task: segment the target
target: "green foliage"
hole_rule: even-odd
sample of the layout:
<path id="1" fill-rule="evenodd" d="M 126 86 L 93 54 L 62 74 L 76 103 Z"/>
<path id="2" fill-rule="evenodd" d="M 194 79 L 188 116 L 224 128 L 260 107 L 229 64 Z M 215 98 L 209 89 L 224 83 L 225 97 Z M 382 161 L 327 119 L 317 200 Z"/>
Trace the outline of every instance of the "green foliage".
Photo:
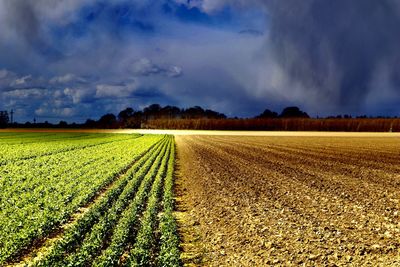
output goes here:
<path id="1" fill-rule="evenodd" d="M 0 165 L 3 165 L 21 160 L 34 158 L 64 152 L 82 149 L 99 145 L 104 144 L 136 138 L 142 136 L 137 134 L 133 135 L 122 134 L 118 135 L 112 134 L 80 134 L 76 133 L 44 134 L 39 135 L 34 134 L 19 133 L 11 136 L 0 134 L 0 146 L 1 150 L 0 159 Z"/>
<path id="2" fill-rule="evenodd" d="M 121 218 L 115 228 L 111 240 L 110 244 L 100 257 L 95 262 L 94 266 L 110 266 L 118 264 L 120 259 L 126 248 L 130 239 L 131 239 L 135 229 L 134 227 L 138 222 L 138 218 L 146 203 L 146 201 L 155 178 L 160 171 L 160 167 L 164 156 L 167 152 L 167 146 L 164 146 L 163 151 L 158 156 L 156 160 L 155 167 L 145 177 L 134 199 L 126 210 L 122 214 Z"/>
<path id="3" fill-rule="evenodd" d="M 0 188 L 5 194 L 1 195 L 0 226 L 0 264 L 5 263 L 38 238 L 44 238 L 56 228 L 69 220 L 72 214 L 95 199 L 80 216 L 66 227 L 61 236 L 35 257 L 24 263 L 29 266 L 117 266 L 121 265 L 138 266 L 180 266 L 179 253 L 179 239 L 173 213 L 173 177 L 175 150 L 173 136 L 157 136 L 99 135 L 98 138 L 83 134 L 75 137 L 62 134 L 65 139 L 64 147 L 58 135 L 49 134 L 45 137 L 35 134 L 28 135 L 18 143 L 12 135 L 0 135 L 0 140 L 11 146 L 38 147 L 37 154 L 22 153 L 18 159 L 9 158 L 0 168 Z M 99 190 L 106 187 L 107 189 L 98 199 Z"/>
<path id="4" fill-rule="evenodd" d="M 170 154 L 171 149 L 171 143 L 169 143 L 169 149 L 164 157 L 160 168 L 156 178 L 151 189 L 146 211 L 144 213 L 143 218 L 141 222 L 141 226 L 138 232 L 134 246 L 130 253 L 128 263 L 129 266 L 150 266 L 156 264 L 152 260 L 154 251 L 151 249 L 155 247 L 156 239 L 154 232 L 156 221 L 160 200 L 160 194 L 162 189 L 162 185 L 165 175 Z"/>
<path id="5" fill-rule="evenodd" d="M 81 248 L 69 256 L 65 263 L 66 266 L 79 266 L 90 263 L 104 244 L 105 239 L 109 237 L 113 230 L 113 228 L 120 217 L 121 213 L 127 206 L 130 202 L 135 194 L 141 182 L 149 170 L 155 167 L 154 163 L 157 156 L 162 149 L 161 142 L 154 150 L 146 154 L 146 156 L 142 158 L 140 163 L 137 167 L 133 167 L 130 173 L 133 177 L 126 186 L 124 190 L 119 197 L 115 205 L 108 210 L 106 215 L 102 217 L 98 223 L 94 225 L 91 231 L 87 233 L 86 237 L 82 244 Z"/>
<path id="6" fill-rule="evenodd" d="M 175 151 L 175 147 L 173 146 L 170 153 L 170 159 L 168 165 L 168 170 L 166 175 L 164 187 L 163 206 L 164 209 L 162 214 L 159 228 L 161 233 L 161 244 L 160 251 L 158 259 L 158 266 L 181 266 L 180 257 L 179 240 L 176 223 L 173 214 L 174 207 L 173 188 L 174 183 L 173 181 L 174 173 Z"/>
<path id="7" fill-rule="evenodd" d="M 35 239 L 44 237 L 59 225 L 68 221 L 71 215 L 97 195 L 99 190 L 109 184 L 134 161 L 135 161 L 162 137 L 154 136 L 134 137 L 120 141 L 120 136 L 116 135 L 117 141 L 84 148 L 77 150 L 69 151 L 12 162 L 0 166 L 0 256 L 0 264 L 17 254 L 21 250 L 28 247 Z M 42 146 L 52 146 L 45 141 Z M 1 142 L 0 151 L 6 143 Z"/>

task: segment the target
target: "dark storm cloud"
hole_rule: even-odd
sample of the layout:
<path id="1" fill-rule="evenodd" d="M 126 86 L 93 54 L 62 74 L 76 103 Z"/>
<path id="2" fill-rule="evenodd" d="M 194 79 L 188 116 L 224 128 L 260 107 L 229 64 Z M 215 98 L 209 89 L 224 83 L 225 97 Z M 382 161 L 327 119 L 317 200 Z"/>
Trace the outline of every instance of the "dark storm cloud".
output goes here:
<path id="1" fill-rule="evenodd" d="M 124 0 L 101 1 L 97 0 L 0 0 L 0 100 L 2 109 L 14 109 L 19 120 L 23 121 L 34 117 L 49 118 L 53 121 L 57 116 L 68 121 L 82 120 L 85 116 L 95 118 L 106 112 L 116 112 L 128 106 L 139 108 L 155 102 L 182 106 L 199 105 L 229 113 L 245 99 L 241 106 L 244 110 L 254 98 L 251 92 L 244 89 L 254 69 L 246 67 L 251 61 L 253 51 L 263 43 L 257 38 L 237 33 L 242 30 L 260 28 L 256 22 L 260 17 L 249 15 L 252 19 L 242 18 L 242 13 L 230 9 L 210 15 L 198 8 L 187 6 L 179 1 L 171 0 L 128 1 Z"/>
<path id="2" fill-rule="evenodd" d="M 322 0 L 149 0 L 145 1 L 133 0 L 0 0 L 0 101 L 2 109 L 17 109 L 16 117 L 24 118 L 65 116 L 69 120 L 83 120 L 85 116 L 95 118 L 106 112 L 116 112 L 128 106 L 137 108 L 156 102 L 186 106 L 197 105 L 218 110 L 232 116 L 253 116 L 267 108 L 279 110 L 288 105 L 299 105 L 313 115 L 326 115 L 343 112 L 391 115 L 399 115 L 400 53 L 397 47 L 400 43 L 400 2 L 393 0 L 334 1 Z"/>
<path id="3" fill-rule="evenodd" d="M 262 36 L 263 34 L 263 32 L 253 29 L 247 29 L 239 31 L 239 34 L 254 36 Z"/>
<path id="4" fill-rule="evenodd" d="M 259 77 L 264 88 L 260 88 L 266 98 L 277 97 L 276 101 L 297 103 L 305 105 L 315 113 L 322 112 L 368 112 L 372 113 L 390 109 L 392 116 L 399 112 L 399 108 L 393 105 L 393 98 L 400 102 L 400 49 L 400 2 L 396 0 L 357 0 L 353 1 L 345 0 L 248 0 L 202 0 L 198 1 L 190 1 L 190 5 L 198 7 L 211 14 L 229 5 L 240 10 L 257 7 L 267 12 L 267 26 L 268 38 L 263 49 L 265 60 L 264 73 Z M 383 107 L 387 103 L 391 108 Z"/>
<path id="5" fill-rule="evenodd" d="M 50 9 L 52 5 L 51 1 L 45 0 L 32 1 L 20 0 L 4 0 L 0 4 L 0 8 L 3 9 L 4 15 L 4 23 L 2 27 L 6 27 L 10 30 L 15 33 L 14 39 L 15 37 L 18 41 L 19 53 L 25 54 L 29 54 L 31 49 L 36 53 L 43 56 L 49 61 L 59 60 L 62 56 L 62 52 L 52 45 L 50 40 L 45 38 L 42 25 L 45 21 L 42 16 L 42 13 L 46 4 Z M 13 47 L 8 47 L 11 49 L 16 49 Z"/>
<path id="6" fill-rule="evenodd" d="M 400 50 L 398 49 L 400 42 L 400 15 L 399 2 L 390 0 L 374 0 L 352 1 L 343 0 L 327 1 L 308 0 L 302 1 L 287 0 L 265 2 L 269 12 L 270 20 L 270 39 L 269 48 L 275 59 L 292 81 L 301 83 L 305 90 L 317 90 L 320 97 L 327 97 L 340 106 L 358 105 L 364 103 L 370 92 L 381 89 L 374 81 L 378 72 L 383 68 L 387 72 L 390 85 L 397 88 L 399 84 Z"/>
<path id="7" fill-rule="evenodd" d="M 5 5 L 4 5 L 7 10 L 7 22 L 10 28 L 14 28 L 17 33 L 22 37 L 25 38 L 28 43 L 36 43 L 38 40 L 40 29 L 40 23 L 37 17 L 37 13 L 34 9 L 34 5 L 32 2 L 23 0 L 5 0 Z"/>

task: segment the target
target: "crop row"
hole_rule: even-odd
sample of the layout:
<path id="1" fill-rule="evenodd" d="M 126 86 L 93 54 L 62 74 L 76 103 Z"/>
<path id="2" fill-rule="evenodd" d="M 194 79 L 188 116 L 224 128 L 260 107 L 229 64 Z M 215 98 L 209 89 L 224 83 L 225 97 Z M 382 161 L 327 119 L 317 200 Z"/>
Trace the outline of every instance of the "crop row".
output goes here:
<path id="1" fill-rule="evenodd" d="M 169 148 L 168 146 L 163 152 L 158 159 L 159 162 L 156 168 L 146 176 L 134 199 L 123 213 L 121 219 L 114 229 L 112 238 L 108 248 L 104 250 L 101 256 L 97 258 L 93 265 L 98 266 L 104 266 L 121 265 L 121 258 L 135 235 L 136 229 L 139 222 L 140 215 L 146 205 L 146 201 L 149 195 L 149 192 L 153 185 L 155 177 L 159 177 L 165 163 L 165 156 L 168 152 Z"/>
<path id="2" fill-rule="evenodd" d="M 36 266 L 63 266 L 67 265 L 65 256 L 69 254 L 69 259 L 76 258 L 76 265 L 84 259 L 79 259 L 79 245 L 82 252 L 87 249 L 92 250 L 84 243 L 91 244 L 89 241 L 91 233 L 96 233 L 98 228 L 106 216 L 112 216 L 112 211 L 113 207 L 123 209 L 131 197 L 130 189 L 134 189 L 135 184 L 139 183 L 143 176 L 143 172 L 154 164 L 155 157 L 163 146 L 164 141 L 156 146 L 133 165 L 131 169 L 124 175 L 120 177 L 117 181 L 106 193 L 102 198 L 98 201 L 75 223 L 67 230 L 63 237 L 56 242 L 51 248 L 32 263 Z M 103 241 L 103 238 L 99 237 L 99 241 Z M 92 245 L 96 246 L 93 242 Z M 83 241 L 83 247 L 81 245 Z"/>
<path id="3" fill-rule="evenodd" d="M 0 165 L 8 164 L 20 160 L 30 159 L 36 157 L 54 154 L 57 153 L 75 150 L 119 141 L 140 137 L 140 135 L 104 135 L 96 136 L 96 134 L 88 135 L 77 134 L 73 135 L 62 134 L 61 137 L 51 137 L 44 136 L 35 138 L 30 141 L 15 141 L 21 139 L 2 138 L 0 144 L 0 151 L 3 151 L 0 155 Z"/>
<path id="4" fill-rule="evenodd" d="M 0 264 L 13 257 L 22 250 L 29 247 L 33 240 L 44 237 L 59 225 L 66 222 L 79 208 L 85 205 L 98 194 L 99 190 L 112 182 L 134 162 L 138 162 L 149 150 L 163 138 L 158 136 L 145 136 L 140 138 L 128 139 L 73 151 L 69 151 L 18 162 L 18 164 L 7 164 L 0 167 L 0 213 Z M 124 183 L 119 179 L 116 183 Z"/>
<path id="5" fill-rule="evenodd" d="M 99 201 L 95 202 L 86 213 L 70 226 L 61 237 L 54 242 L 50 247 L 39 252 L 37 257 L 29 260 L 25 264 L 29 266 L 180 266 L 179 253 L 179 240 L 173 215 L 173 175 L 175 148 L 172 137 L 167 137 L 155 146 L 129 169 L 125 175 L 121 176 Z"/>
<path id="6" fill-rule="evenodd" d="M 173 143 L 164 159 L 163 164 L 152 187 L 146 209 L 141 220 L 141 224 L 131 249 L 127 257 L 120 265 L 129 266 L 180 266 L 180 261 L 179 240 L 176 223 L 173 214 L 174 205 L 173 190 L 173 178 L 174 170 L 175 148 Z"/>
<path id="7" fill-rule="evenodd" d="M 152 173 L 157 166 L 156 159 L 157 156 L 165 146 L 165 143 L 162 148 L 160 145 L 151 155 L 149 152 L 149 157 L 144 158 L 142 167 L 139 169 L 132 170 L 131 174 L 133 176 L 119 197 L 116 203 L 107 211 L 106 215 L 101 218 L 97 224 L 93 226 L 91 232 L 88 232 L 80 248 L 70 255 L 65 262 L 65 266 L 79 266 L 90 263 L 99 252 L 110 236 L 113 230 L 114 225 L 118 222 L 122 211 L 127 207 L 134 196 L 144 178 L 149 172 Z"/>
<path id="8" fill-rule="evenodd" d="M 166 176 L 164 185 L 163 206 L 163 212 L 162 212 L 159 226 L 159 230 L 161 234 L 160 241 L 160 248 L 158 258 L 158 265 L 161 266 L 168 267 L 179 266 L 180 260 L 179 240 L 177 226 L 173 215 L 174 207 L 174 198 L 173 194 L 174 180 L 173 181 L 174 175 L 175 150 L 175 146 L 173 146 L 170 153 L 170 159 L 168 164 L 168 168 Z"/>

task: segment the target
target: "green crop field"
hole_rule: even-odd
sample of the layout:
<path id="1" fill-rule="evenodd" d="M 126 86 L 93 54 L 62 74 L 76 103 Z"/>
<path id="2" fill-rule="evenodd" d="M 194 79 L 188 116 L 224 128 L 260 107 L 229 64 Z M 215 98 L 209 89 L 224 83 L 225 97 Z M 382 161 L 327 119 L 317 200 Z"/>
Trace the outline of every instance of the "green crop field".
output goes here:
<path id="1" fill-rule="evenodd" d="M 0 133 L 0 265 L 49 266 L 179 266 L 179 240 L 173 213 L 173 174 L 175 154 L 174 140 L 172 136 L 128 134 L 80 133 Z"/>

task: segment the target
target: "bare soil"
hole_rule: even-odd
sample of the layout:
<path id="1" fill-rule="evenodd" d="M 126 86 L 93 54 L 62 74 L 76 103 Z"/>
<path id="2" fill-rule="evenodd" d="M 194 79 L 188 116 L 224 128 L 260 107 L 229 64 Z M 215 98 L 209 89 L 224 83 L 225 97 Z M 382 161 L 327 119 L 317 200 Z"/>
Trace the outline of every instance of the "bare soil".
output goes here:
<path id="1" fill-rule="evenodd" d="M 183 258 L 185 265 L 228 266 L 400 266 L 400 140 L 396 138 L 372 137 L 299 137 L 211 136 L 182 136 L 176 136 L 178 152 L 177 201 L 179 225 L 182 238 Z"/>

